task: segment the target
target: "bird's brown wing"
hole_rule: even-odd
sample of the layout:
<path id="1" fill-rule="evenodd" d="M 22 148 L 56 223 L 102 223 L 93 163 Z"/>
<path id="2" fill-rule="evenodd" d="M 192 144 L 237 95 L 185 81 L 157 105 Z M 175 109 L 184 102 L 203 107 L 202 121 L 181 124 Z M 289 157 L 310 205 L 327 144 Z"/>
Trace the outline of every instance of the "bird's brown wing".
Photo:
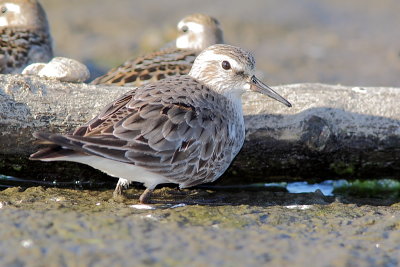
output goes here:
<path id="1" fill-rule="evenodd" d="M 145 84 L 163 79 L 169 76 L 180 75 L 186 75 L 190 70 L 196 56 L 197 56 L 197 52 L 193 50 L 188 50 L 173 48 L 169 48 L 141 56 L 135 59 L 128 60 L 122 65 L 111 70 L 103 76 L 99 77 L 92 81 L 92 84 L 101 84 L 125 86 L 141 86 Z"/>
<path id="2" fill-rule="evenodd" d="M 30 30 L 14 29 L 6 28 L 4 29 L 0 29 L 0 73 L 18 73 L 28 64 L 35 62 L 42 62 L 50 60 L 52 56 L 51 38 L 47 32 L 35 32 Z"/>
<path id="3" fill-rule="evenodd" d="M 38 137 L 52 142 L 68 149 L 99 156 L 144 167 L 154 172 L 161 174 L 171 181 L 184 185 L 190 182 L 211 180 L 215 177 L 214 168 L 210 168 L 210 164 L 217 166 L 231 160 L 229 149 L 232 145 L 229 139 L 228 114 L 224 114 L 220 107 L 227 104 L 225 98 L 200 85 L 187 75 L 164 80 L 158 83 L 139 88 L 132 93 L 128 93 L 109 105 L 94 119 L 70 135 L 50 134 Z"/>

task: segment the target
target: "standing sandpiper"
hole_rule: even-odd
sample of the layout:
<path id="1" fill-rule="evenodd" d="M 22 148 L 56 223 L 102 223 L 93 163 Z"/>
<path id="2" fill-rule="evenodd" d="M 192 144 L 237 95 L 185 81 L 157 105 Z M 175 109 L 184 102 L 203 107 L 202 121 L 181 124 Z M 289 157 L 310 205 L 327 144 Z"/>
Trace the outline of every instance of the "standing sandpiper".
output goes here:
<path id="1" fill-rule="evenodd" d="M 182 188 L 215 181 L 224 173 L 243 145 L 245 138 L 245 128 L 242 110 L 241 97 L 244 92 L 250 91 L 262 93 L 290 107 L 290 103 L 255 77 L 255 61 L 252 55 L 240 48 L 228 45 L 218 44 L 207 48 L 197 57 L 189 74 L 172 77 L 134 89 L 108 105 L 99 115 L 78 129 L 72 134 L 35 133 L 34 136 L 51 145 L 31 155 L 30 159 L 46 161 L 72 161 L 89 165 L 119 179 L 113 195 L 120 195 L 123 188 L 133 181 L 141 182 L 147 188 L 140 197 L 140 203 L 146 203 L 152 191 L 160 183 L 176 183 Z"/>
<path id="2" fill-rule="evenodd" d="M 53 57 L 52 44 L 49 28 L 45 12 L 40 4 L 34 0 L 0 0 L 0 73 L 6 74 L 9 73 L 20 73 L 28 64 L 39 62 L 47 62 Z"/>
<path id="3" fill-rule="evenodd" d="M 179 22 L 177 27 L 180 34 L 175 43 L 175 47 L 163 49 L 159 51 L 141 56 L 135 59 L 128 60 L 122 65 L 116 68 L 112 69 L 106 74 L 95 79 L 91 84 L 103 84 L 123 86 L 140 86 L 145 84 L 163 79 L 169 76 L 188 74 L 196 57 L 202 50 L 211 45 L 224 43 L 223 38 L 223 34 L 219 23 L 215 18 L 202 14 L 193 14 L 186 17 Z"/>

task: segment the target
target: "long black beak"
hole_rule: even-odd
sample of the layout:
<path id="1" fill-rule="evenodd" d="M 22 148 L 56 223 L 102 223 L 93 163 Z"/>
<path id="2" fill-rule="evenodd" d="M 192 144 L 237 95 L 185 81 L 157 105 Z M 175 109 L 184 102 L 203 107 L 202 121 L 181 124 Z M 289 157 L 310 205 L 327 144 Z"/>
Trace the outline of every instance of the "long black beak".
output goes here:
<path id="1" fill-rule="evenodd" d="M 288 107 L 292 107 L 291 103 L 281 96 L 268 86 L 266 85 L 258 79 L 253 75 L 250 80 L 250 88 L 251 90 L 268 96 L 282 103 Z"/>

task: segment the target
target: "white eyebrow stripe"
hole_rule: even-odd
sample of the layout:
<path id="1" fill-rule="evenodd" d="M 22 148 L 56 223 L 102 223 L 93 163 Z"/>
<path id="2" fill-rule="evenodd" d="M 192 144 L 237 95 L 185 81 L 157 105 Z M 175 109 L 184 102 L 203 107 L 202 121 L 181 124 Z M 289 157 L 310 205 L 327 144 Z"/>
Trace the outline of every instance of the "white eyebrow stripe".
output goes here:
<path id="1" fill-rule="evenodd" d="M 204 26 L 200 24 L 193 22 L 187 22 L 186 25 L 188 26 L 189 30 L 190 30 L 196 33 L 200 33 L 204 32 Z"/>
<path id="2" fill-rule="evenodd" d="M 202 57 L 203 60 L 210 61 L 214 60 L 222 62 L 223 61 L 228 61 L 233 69 L 238 70 L 243 70 L 243 66 L 242 66 L 235 60 L 228 56 L 214 53 L 214 51 L 210 50 L 203 52 L 201 57 Z"/>
<path id="3" fill-rule="evenodd" d="M 204 31 L 204 26 L 201 24 L 193 22 L 188 22 L 180 21 L 178 24 L 178 29 L 182 29 L 185 25 L 187 26 L 189 30 L 195 33 L 203 33 Z"/>
<path id="4" fill-rule="evenodd" d="M 19 5 L 11 3 L 6 3 L 5 6 L 7 9 L 8 10 L 16 13 L 19 14 L 21 13 L 21 10 Z"/>
<path id="5" fill-rule="evenodd" d="M 180 21 L 177 26 L 178 29 L 181 29 L 185 24 L 185 22 L 181 21 Z"/>

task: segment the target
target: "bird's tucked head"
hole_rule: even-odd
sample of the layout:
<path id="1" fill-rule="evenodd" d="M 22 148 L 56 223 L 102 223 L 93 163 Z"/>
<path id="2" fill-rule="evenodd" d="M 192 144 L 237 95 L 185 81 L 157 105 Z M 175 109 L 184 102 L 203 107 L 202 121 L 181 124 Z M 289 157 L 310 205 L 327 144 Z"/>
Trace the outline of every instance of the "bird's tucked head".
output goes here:
<path id="1" fill-rule="evenodd" d="M 34 0 L 0 0 L 0 28 L 13 28 L 36 29 L 43 30 L 47 31 L 49 27 L 46 15 L 44 10 L 38 1 Z"/>
<path id="2" fill-rule="evenodd" d="M 214 18 L 207 15 L 201 14 L 193 14 L 186 17 L 179 22 L 177 27 L 180 34 L 176 41 L 176 48 L 187 49 L 202 50 L 210 45 L 224 43 L 222 30 L 221 30 L 219 22 Z"/>
<path id="3" fill-rule="evenodd" d="M 239 97 L 246 91 L 252 91 L 264 94 L 284 104 L 289 107 L 292 105 L 289 102 L 255 77 L 255 61 L 252 54 L 238 47 L 222 44 L 218 44 L 209 47 L 202 51 L 196 59 L 189 74 L 191 76 L 220 94 Z"/>

